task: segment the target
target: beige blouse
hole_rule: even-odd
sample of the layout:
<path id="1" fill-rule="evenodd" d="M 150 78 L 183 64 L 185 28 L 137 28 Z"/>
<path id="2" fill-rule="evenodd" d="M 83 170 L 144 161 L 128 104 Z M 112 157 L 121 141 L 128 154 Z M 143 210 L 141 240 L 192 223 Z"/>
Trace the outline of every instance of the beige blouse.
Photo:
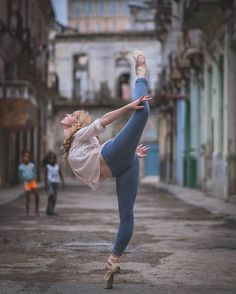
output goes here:
<path id="1" fill-rule="evenodd" d="M 87 184 L 94 190 L 96 190 L 104 179 L 100 179 L 100 165 L 101 151 L 105 143 L 101 145 L 96 137 L 97 136 L 104 132 L 106 128 L 101 125 L 100 120 L 101 119 L 97 119 L 88 126 L 83 128 L 76 132 L 69 151 L 68 157 L 68 161 L 71 168 L 74 173 L 83 183 Z"/>

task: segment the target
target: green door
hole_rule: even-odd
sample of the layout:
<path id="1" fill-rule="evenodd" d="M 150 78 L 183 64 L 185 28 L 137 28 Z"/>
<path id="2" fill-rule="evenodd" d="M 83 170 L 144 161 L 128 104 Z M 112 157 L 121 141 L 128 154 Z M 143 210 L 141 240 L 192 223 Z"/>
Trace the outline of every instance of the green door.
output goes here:
<path id="1" fill-rule="evenodd" d="M 197 161 L 191 154 L 191 112 L 190 105 L 191 101 L 187 100 L 189 101 L 186 101 L 186 117 L 185 138 L 185 142 L 184 163 L 184 186 L 194 188 L 198 187 L 197 186 Z"/>

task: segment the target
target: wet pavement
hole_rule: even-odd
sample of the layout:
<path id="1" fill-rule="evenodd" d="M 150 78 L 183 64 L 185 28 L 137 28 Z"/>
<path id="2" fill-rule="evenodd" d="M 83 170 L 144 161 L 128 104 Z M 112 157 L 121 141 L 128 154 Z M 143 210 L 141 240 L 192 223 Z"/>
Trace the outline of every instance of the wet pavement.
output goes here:
<path id="1" fill-rule="evenodd" d="M 114 183 L 111 181 L 104 184 L 98 191 L 94 192 L 85 186 L 79 185 L 67 186 L 65 190 L 59 192 L 57 210 L 58 216 L 45 216 L 46 197 L 45 191 L 41 193 L 41 216 L 37 217 L 32 212 L 30 216 L 25 216 L 23 196 L 7 204 L 0 206 L 0 293 L 106 293 L 111 290 L 103 290 L 103 279 L 105 262 L 110 252 L 118 224 L 117 205 L 114 189 Z M 113 293 L 236 293 L 236 223 L 219 214 L 215 215 L 200 207 L 191 205 L 176 198 L 165 190 L 143 185 L 140 189 L 135 208 L 135 230 L 133 238 L 127 251 L 121 259 L 121 273 L 115 277 Z"/>

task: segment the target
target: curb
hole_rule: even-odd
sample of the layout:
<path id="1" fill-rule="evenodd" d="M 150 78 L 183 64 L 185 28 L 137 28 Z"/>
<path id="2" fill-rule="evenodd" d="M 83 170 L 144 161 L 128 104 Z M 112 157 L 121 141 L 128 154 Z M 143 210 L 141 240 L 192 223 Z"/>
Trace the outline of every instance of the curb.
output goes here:
<path id="1" fill-rule="evenodd" d="M 236 203 L 229 203 L 222 199 L 210 197 L 206 195 L 201 191 L 188 188 L 172 184 L 167 184 L 162 182 L 158 182 L 157 180 L 153 181 L 150 179 L 146 179 L 144 178 L 141 182 L 142 185 L 150 185 L 158 189 L 159 188 L 167 190 L 171 194 L 177 198 L 190 204 L 201 207 L 207 210 L 213 214 L 223 216 L 231 220 L 236 220 Z"/>
<path id="2" fill-rule="evenodd" d="M 13 187 L 5 188 L 0 189 L 0 205 L 4 205 L 15 200 L 16 199 L 24 195 L 24 188 L 22 184 Z M 38 190 L 41 191 L 44 187 L 44 185 L 43 184 L 38 182 L 37 185 Z"/>

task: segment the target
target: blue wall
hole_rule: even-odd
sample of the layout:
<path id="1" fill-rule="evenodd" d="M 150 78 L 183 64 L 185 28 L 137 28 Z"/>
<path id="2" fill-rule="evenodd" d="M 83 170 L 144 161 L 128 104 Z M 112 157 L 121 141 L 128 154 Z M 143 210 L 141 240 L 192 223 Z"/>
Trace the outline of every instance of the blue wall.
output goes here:
<path id="1" fill-rule="evenodd" d="M 145 157 L 144 170 L 145 176 L 159 176 L 160 172 L 160 161 L 159 144 L 157 143 L 145 143 L 145 144 L 148 148 L 149 146 L 148 155 L 149 156 Z"/>
<path id="2" fill-rule="evenodd" d="M 176 115 L 177 117 L 177 122 L 176 126 L 177 130 L 176 131 L 177 135 L 176 146 L 176 176 L 177 182 L 180 186 L 184 184 L 184 160 L 183 162 L 185 147 L 185 120 L 186 106 L 186 102 L 183 100 L 178 100 L 177 103 L 177 111 Z"/>

